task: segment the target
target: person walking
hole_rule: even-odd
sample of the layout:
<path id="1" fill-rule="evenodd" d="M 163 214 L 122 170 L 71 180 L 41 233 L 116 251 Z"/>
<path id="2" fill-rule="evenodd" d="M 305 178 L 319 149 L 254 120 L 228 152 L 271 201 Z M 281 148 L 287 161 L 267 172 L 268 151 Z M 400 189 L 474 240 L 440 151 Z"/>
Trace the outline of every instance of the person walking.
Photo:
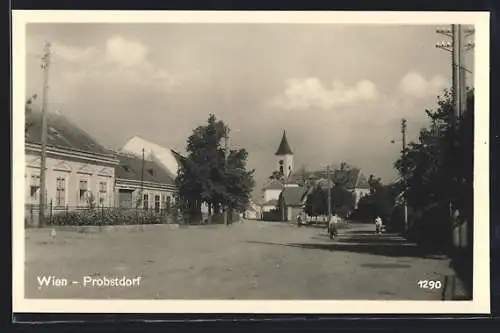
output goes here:
<path id="1" fill-rule="evenodd" d="M 378 215 L 375 219 L 375 222 L 376 234 L 380 236 L 381 235 L 383 222 L 381 217 L 379 216 Z"/>
<path id="2" fill-rule="evenodd" d="M 330 238 L 331 239 L 333 239 L 337 237 L 338 233 L 337 225 L 339 221 L 339 217 L 335 214 L 330 217 L 330 218 L 328 226 L 328 230 Z"/>
<path id="3" fill-rule="evenodd" d="M 302 223 L 302 213 L 299 213 L 296 218 L 297 222 L 297 226 L 300 227 L 301 227 Z"/>

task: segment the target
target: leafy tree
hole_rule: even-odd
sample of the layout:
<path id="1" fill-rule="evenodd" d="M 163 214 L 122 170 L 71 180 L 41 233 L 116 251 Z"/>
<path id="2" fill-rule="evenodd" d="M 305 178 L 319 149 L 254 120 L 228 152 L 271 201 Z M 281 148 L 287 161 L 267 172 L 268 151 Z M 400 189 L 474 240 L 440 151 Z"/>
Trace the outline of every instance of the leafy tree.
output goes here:
<path id="1" fill-rule="evenodd" d="M 246 171 L 248 152 L 244 149 L 228 151 L 227 162 L 222 142 L 229 129 L 223 122 L 216 119 L 215 115 L 210 114 L 207 125 L 196 127 L 187 141 L 187 149 L 188 155 L 182 164 L 176 181 L 179 187 L 179 194 L 183 204 L 183 209 L 199 219 L 201 215 L 201 204 L 206 203 L 209 208 L 209 215 L 220 212 L 224 206 L 240 211 L 248 204 L 252 190 L 255 184 L 253 176 L 254 170 Z"/>
<path id="2" fill-rule="evenodd" d="M 451 238 L 451 230 L 450 205 L 459 211 L 464 218 L 472 222 L 473 146 L 473 128 L 474 100 L 473 91 L 469 92 L 467 109 L 455 127 L 453 99 L 451 92 L 445 91 L 443 95 L 438 98 L 438 106 L 436 110 L 425 110 L 432 124 L 428 127 L 422 129 L 417 142 L 411 142 L 401 157 L 395 164 L 405 184 L 407 202 L 413 211 L 410 221 L 413 225 L 413 229 L 422 241 L 435 244 L 450 244 Z"/>
<path id="3" fill-rule="evenodd" d="M 226 172 L 226 181 L 227 191 L 229 195 L 229 207 L 239 212 L 244 212 L 250 202 L 251 197 L 251 193 L 255 185 L 254 174 L 255 170 L 247 170 L 247 165 L 248 153 L 244 148 L 239 150 L 232 150 L 228 157 L 228 164 Z"/>
<path id="4" fill-rule="evenodd" d="M 386 185 L 382 184 L 381 180 L 371 175 L 368 181 L 370 185 L 370 193 L 359 200 L 357 209 L 352 216 L 353 219 L 367 221 L 372 221 L 377 215 L 384 219 L 384 223 L 392 228 L 401 230 L 401 225 L 397 225 L 401 221 L 392 220 L 396 203 L 396 199 L 401 189 L 399 184 L 392 184 Z"/>
<path id="5" fill-rule="evenodd" d="M 320 187 L 315 187 L 309 194 L 306 199 L 305 207 L 305 211 L 308 215 L 313 216 L 323 215 L 327 213 L 327 198 L 324 193 Z"/>
<path id="6" fill-rule="evenodd" d="M 370 175 L 368 181 L 368 182 L 370 189 L 370 194 L 373 194 L 382 189 L 383 185 L 381 179 L 382 178 L 377 178 L 373 175 Z"/>
<path id="7" fill-rule="evenodd" d="M 351 192 L 339 186 L 333 186 L 330 191 L 331 198 L 330 206 L 332 214 L 333 212 L 345 217 L 353 209 L 355 202 L 355 197 Z M 315 216 L 328 214 L 328 188 L 316 186 L 307 197 L 305 207 L 305 211 L 308 215 Z"/>

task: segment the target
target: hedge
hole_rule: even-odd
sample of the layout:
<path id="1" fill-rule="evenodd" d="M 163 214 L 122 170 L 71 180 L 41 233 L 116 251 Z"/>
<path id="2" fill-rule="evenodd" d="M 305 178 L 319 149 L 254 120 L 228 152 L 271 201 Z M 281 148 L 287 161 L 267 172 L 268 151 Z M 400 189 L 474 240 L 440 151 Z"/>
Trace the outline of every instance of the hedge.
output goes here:
<path id="1" fill-rule="evenodd" d="M 175 220 L 172 216 L 158 213 L 153 210 L 136 210 L 117 208 L 106 209 L 104 210 L 97 208 L 95 209 L 87 209 L 54 214 L 49 220 L 49 225 L 60 226 L 84 226 L 127 225 L 150 224 L 164 224 L 169 222 Z"/>

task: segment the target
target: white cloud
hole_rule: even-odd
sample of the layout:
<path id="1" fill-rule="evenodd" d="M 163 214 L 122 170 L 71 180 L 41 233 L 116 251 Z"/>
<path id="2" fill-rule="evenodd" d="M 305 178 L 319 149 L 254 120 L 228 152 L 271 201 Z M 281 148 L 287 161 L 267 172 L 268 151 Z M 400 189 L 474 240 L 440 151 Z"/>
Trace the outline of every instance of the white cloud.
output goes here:
<path id="1" fill-rule="evenodd" d="M 73 63 L 80 63 L 85 62 L 90 60 L 98 54 L 97 48 L 93 47 L 81 48 L 73 46 L 67 45 L 60 43 L 56 42 L 52 44 L 52 50 L 54 55 L 66 61 Z"/>
<path id="2" fill-rule="evenodd" d="M 340 81 L 334 81 L 330 87 L 323 84 L 318 78 L 307 78 L 305 79 L 291 79 L 286 82 L 286 88 L 284 92 L 271 101 L 272 106 L 284 109 L 293 110 L 306 110 L 316 108 L 327 110 L 339 106 L 345 106 L 352 105 L 359 102 L 377 99 L 379 95 L 377 88 L 371 81 L 365 80 L 360 81 L 354 86 L 349 87 Z"/>
<path id="3" fill-rule="evenodd" d="M 149 52 L 148 48 L 140 43 L 135 41 L 127 40 L 120 36 L 114 36 L 107 41 L 106 46 L 105 60 L 108 62 L 113 63 L 127 67 L 141 65 L 147 64 L 147 56 Z"/>
<path id="4" fill-rule="evenodd" d="M 64 102 L 71 98 L 87 87 L 92 87 L 109 99 L 114 98 L 107 87 L 113 87 L 121 94 L 125 91 L 134 91 L 139 95 L 142 91 L 163 93 L 168 92 L 184 83 L 186 78 L 184 74 L 173 73 L 149 61 L 148 57 L 149 51 L 148 47 L 136 41 L 129 40 L 121 36 L 114 36 L 106 41 L 103 46 L 76 46 L 57 41 L 52 42 L 52 49 L 54 57 L 54 65 L 51 70 L 52 97 L 56 101 Z"/>
<path id="5" fill-rule="evenodd" d="M 422 98 L 431 95 L 439 94 L 448 84 L 445 78 L 441 76 L 436 76 L 430 79 L 427 79 L 417 72 L 413 71 L 406 74 L 401 80 L 399 85 L 399 89 L 402 93 L 418 98 Z"/>

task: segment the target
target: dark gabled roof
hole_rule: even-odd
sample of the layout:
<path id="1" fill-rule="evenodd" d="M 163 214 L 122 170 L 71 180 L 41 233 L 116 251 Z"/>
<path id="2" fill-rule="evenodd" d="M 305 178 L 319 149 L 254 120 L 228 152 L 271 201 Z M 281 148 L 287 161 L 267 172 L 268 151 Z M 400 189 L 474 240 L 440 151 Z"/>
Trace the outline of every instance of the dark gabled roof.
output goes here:
<path id="1" fill-rule="evenodd" d="M 303 203 L 304 196 L 305 196 L 307 192 L 307 188 L 303 187 L 286 187 L 282 192 L 280 196 L 282 198 L 283 198 L 286 206 L 301 206 Z"/>
<path id="2" fill-rule="evenodd" d="M 272 179 L 264 185 L 263 190 L 281 190 L 284 186 L 281 182 L 275 179 Z"/>
<path id="3" fill-rule="evenodd" d="M 153 182 L 165 185 L 174 185 L 175 181 L 170 176 L 163 168 L 154 161 L 144 160 L 144 172 L 142 172 L 142 159 L 133 155 L 120 153 L 115 155 L 120 161 L 119 165 L 115 167 L 115 177 L 118 179 L 141 181 L 141 177 L 143 173 L 143 177 L 142 180 L 146 182 Z"/>
<path id="4" fill-rule="evenodd" d="M 279 146 L 275 154 L 275 155 L 279 156 L 280 155 L 292 155 L 293 153 L 288 143 L 286 135 L 286 131 L 283 131 L 283 135 Z"/>
<path id="5" fill-rule="evenodd" d="M 82 129 L 70 121 L 68 118 L 61 114 L 57 113 L 47 112 L 47 145 L 67 148 L 90 153 L 112 156 L 108 150 L 101 145 L 93 138 Z M 26 138 L 27 143 L 41 144 L 42 122 L 42 115 L 41 111 L 34 108 L 29 112 L 26 113 L 26 121 L 29 125 L 28 134 Z"/>

